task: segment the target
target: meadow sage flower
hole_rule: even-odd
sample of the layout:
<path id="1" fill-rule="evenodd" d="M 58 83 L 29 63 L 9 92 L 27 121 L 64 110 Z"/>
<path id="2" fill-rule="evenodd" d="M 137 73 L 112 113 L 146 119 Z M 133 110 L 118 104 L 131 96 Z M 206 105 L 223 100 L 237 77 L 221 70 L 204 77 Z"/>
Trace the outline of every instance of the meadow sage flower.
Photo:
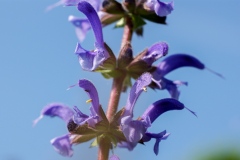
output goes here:
<path id="1" fill-rule="evenodd" d="M 142 92 L 146 90 L 146 86 L 147 86 L 151 83 L 152 79 L 152 75 L 149 73 L 144 73 L 143 75 L 138 78 L 131 89 L 125 108 L 124 112 L 121 118 L 121 124 L 120 126 L 123 133 L 126 138 L 127 141 L 120 142 L 117 146 L 122 147 L 132 150 L 139 142 L 146 142 L 153 138 L 157 140 L 154 146 L 154 150 L 155 154 L 158 154 L 158 150 L 159 142 L 167 138 L 169 134 L 165 131 L 161 132 L 157 134 L 151 133 L 147 131 L 148 129 L 157 118 L 162 114 L 168 111 L 173 110 L 181 110 L 185 108 L 185 106 L 180 102 L 175 99 L 171 98 L 162 99 L 155 102 L 148 107 L 141 117 L 140 116 L 137 120 L 133 120 L 133 109 L 136 102 L 136 101 Z M 194 115 L 195 113 L 191 111 Z"/>
<path id="2" fill-rule="evenodd" d="M 75 52 L 78 56 L 81 67 L 85 70 L 92 71 L 94 70 L 100 65 L 108 58 L 109 58 L 109 54 L 104 45 L 102 30 L 101 23 L 98 16 L 96 11 L 95 10 L 89 3 L 85 1 L 82 1 L 78 3 L 78 10 L 86 15 L 90 23 L 94 33 L 96 41 L 95 42 L 95 49 L 94 51 L 90 51 L 83 49 L 79 43 L 78 43 L 76 47 Z"/>
<path id="3" fill-rule="evenodd" d="M 84 79 L 81 80 L 80 79 L 78 85 L 87 92 L 90 98 L 91 103 L 90 112 L 89 116 L 85 114 L 84 114 L 75 106 L 74 108 L 75 112 L 69 107 L 63 104 L 59 103 L 52 103 L 48 105 L 43 108 L 39 117 L 35 120 L 34 121 L 34 125 L 41 119 L 45 116 L 54 117 L 58 117 L 65 121 L 67 125 L 69 131 L 74 131 L 77 126 L 81 126 L 82 125 L 87 124 L 91 127 L 95 127 L 95 123 L 96 124 L 102 119 L 99 113 L 99 107 L 100 107 L 97 90 L 96 89 L 93 84 L 89 81 Z M 65 134 L 65 135 L 58 137 L 55 138 L 50 141 L 56 151 L 62 155 L 71 157 L 73 154 L 72 145 L 71 140 L 70 140 L 72 135 L 68 134 Z"/>

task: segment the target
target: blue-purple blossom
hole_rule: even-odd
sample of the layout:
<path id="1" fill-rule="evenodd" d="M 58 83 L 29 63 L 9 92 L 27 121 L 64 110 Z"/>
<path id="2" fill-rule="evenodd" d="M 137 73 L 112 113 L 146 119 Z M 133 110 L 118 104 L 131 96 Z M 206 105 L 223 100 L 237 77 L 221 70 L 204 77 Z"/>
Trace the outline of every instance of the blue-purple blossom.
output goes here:
<path id="1" fill-rule="evenodd" d="M 171 2 L 167 2 L 169 3 L 162 2 L 159 0 L 147 0 L 147 2 L 145 4 L 146 7 L 150 9 L 150 10 L 155 12 L 158 16 L 162 17 L 166 16 L 172 12 L 173 11 L 173 7 L 174 7 L 173 1 Z"/>
<path id="2" fill-rule="evenodd" d="M 94 127 L 96 123 L 97 123 L 102 119 L 99 115 L 99 107 L 100 107 L 98 95 L 97 91 L 95 87 L 90 81 L 83 79 L 84 80 L 79 80 L 79 87 L 83 88 L 88 94 L 90 98 L 91 102 L 90 112 L 89 116 L 85 114 L 82 113 L 76 106 L 74 107 L 75 113 L 73 117 L 73 121 L 78 125 L 81 125 L 85 123 L 86 122 L 88 122 L 89 126 Z"/>
<path id="3" fill-rule="evenodd" d="M 137 144 L 141 139 L 144 143 L 148 141 L 152 138 L 156 139 L 156 142 L 154 146 L 154 150 L 155 154 L 158 154 L 158 150 L 159 142 L 162 140 L 167 138 L 169 134 L 164 131 L 157 134 L 147 132 L 147 130 L 158 117 L 163 113 L 172 110 L 181 110 L 185 108 L 185 106 L 181 103 L 175 99 L 169 98 L 159 100 L 155 102 L 149 106 L 141 117 L 136 120 L 133 120 L 133 108 L 136 102 L 142 91 L 143 91 L 147 88 L 144 88 L 151 83 L 152 76 L 148 73 L 146 73 L 141 76 L 136 81 L 131 89 L 127 102 L 124 113 L 121 118 L 121 129 L 127 141 L 120 142 L 117 146 L 127 148 L 131 151 Z M 194 115 L 195 113 L 191 111 Z"/>
<path id="4" fill-rule="evenodd" d="M 169 56 L 166 58 L 156 66 L 156 69 L 153 73 L 152 71 L 153 81 L 158 89 L 167 89 L 169 92 L 172 98 L 178 99 L 180 92 L 178 89 L 178 86 L 183 85 L 187 85 L 187 82 L 179 81 L 172 81 L 165 78 L 164 76 L 174 70 L 183 67 L 193 67 L 201 70 L 205 68 L 204 64 L 194 57 L 186 54 L 176 54 Z"/>
<path id="5" fill-rule="evenodd" d="M 55 117 L 59 117 L 60 118 L 66 122 L 66 124 L 70 121 L 74 113 L 69 107 L 63 104 L 59 103 L 51 103 L 43 108 L 41 112 L 40 117 L 35 120 L 34 121 L 34 126 L 41 118 L 42 120 L 43 116 Z M 72 145 L 70 142 L 70 138 L 69 135 L 65 135 L 63 136 L 57 137 L 53 139 L 50 141 L 56 151 L 60 154 L 64 156 L 69 156 L 70 158 L 73 154 Z"/>
<path id="6" fill-rule="evenodd" d="M 97 123 L 102 119 L 99 115 L 99 107 L 100 107 L 98 95 L 97 91 L 93 84 L 89 81 L 84 79 L 80 80 L 79 81 L 79 87 L 83 88 L 86 91 L 90 98 L 91 103 L 90 112 L 89 116 L 83 113 L 76 107 L 74 107 L 75 113 L 72 109 L 65 105 L 60 103 L 52 103 L 48 105 L 43 108 L 39 117 L 35 120 L 33 121 L 34 125 L 41 119 L 45 116 L 54 117 L 58 117 L 65 121 L 66 125 L 70 122 L 74 121 L 75 125 L 81 125 L 87 122 L 89 126 L 94 127 L 96 123 Z M 51 144 L 53 145 L 55 150 L 59 153 L 64 156 L 72 156 L 73 153 L 72 146 L 69 133 L 68 135 L 67 133 L 66 135 L 58 137 L 55 138 L 51 140 Z"/>
<path id="7" fill-rule="evenodd" d="M 64 156 L 71 157 L 73 155 L 72 144 L 71 145 L 69 134 L 68 134 L 58 137 L 55 138 L 50 141 L 50 142 L 54 147 L 55 150 L 60 154 Z"/>
<path id="8" fill-rule="evenodd" d="M 147 142 L 151 140 L 153 138 L 156 140 L 154 145 L 154 149 L 153 149 L 155 154 L 158 155 L 159 151 L 159 144 L 161 141 L 162 140 L 166 140 L 170 134 L 171 133 L 167 133 L 166 130 L 163 131 L 157 134 L 148 132 L 146 132 L 142 139 L 142 142 Z"/>
<path id="9" fill-rule="evenodd" d="M 85 70 L 92 71 L 94 70 L 100 65 L 108 58 L 109 58 L 109 54 L 105 48 L 103 38 L 101 22 L 100 21 L 96 11 L 95 10 L 89 3 L 85 1 L 82 1 L 78 3 L 78 10 L 86 15 L 89 21 L 94 32 L 95 38 L 96 40 L 94 46 L 95 44 L 95 49 L 94 51 L 90 51 L 83 49 L 79 43 L 78 43 L 76 48 L 75 51 L 75 52 L 78 56 L 81 67 Z"/>

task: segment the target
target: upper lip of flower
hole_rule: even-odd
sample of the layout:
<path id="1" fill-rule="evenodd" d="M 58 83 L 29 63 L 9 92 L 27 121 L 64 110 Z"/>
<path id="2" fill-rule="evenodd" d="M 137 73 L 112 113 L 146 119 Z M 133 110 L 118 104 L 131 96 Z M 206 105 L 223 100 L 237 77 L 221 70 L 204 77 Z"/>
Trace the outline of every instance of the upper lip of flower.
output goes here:
<path id="1" fill-rule="evenodd" d="M 94 33 L 95 37 L 96 40 L 94 46 L 95 44 L 96 49 L 93 51 L 88 51 L 82 48 L 80 44 L 78 42 L 75 52 L 79 57 L 79 60 L 82 67 L 85 70 L 93 71 L 94 70 L 108 58 L 109 58 L 109 54 L 104 45 L 102 30 L 101 22 L 100 21 L 96 11 L 95 10 L 89 3 L 85 1 L 82 1 L 78 3 L 78 10 L 86 15 L 90 23 Z"/>

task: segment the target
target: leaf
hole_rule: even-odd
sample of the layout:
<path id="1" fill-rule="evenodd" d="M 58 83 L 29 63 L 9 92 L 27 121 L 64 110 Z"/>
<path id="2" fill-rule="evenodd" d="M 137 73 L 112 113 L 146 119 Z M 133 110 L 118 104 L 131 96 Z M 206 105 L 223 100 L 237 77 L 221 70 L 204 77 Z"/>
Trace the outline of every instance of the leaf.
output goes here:
<path id="1" fill-rule="evenodd" d="M 98 141 L 96 137 L 92 143 L 91 142 L 90 148 L 98 146 Z"/>
<path id="2" fill-rule="evenodd" d="M 125 19 L 123 18 L 121 18 L 121 19 L 116 22 L 118 23 L 116 23 L 114 28 L 119 28 L 124 27 L 125 23 Z"/>
<path id="3" fill-rule="evenodd" d="M 133 30 L 135 30 L 141 27 L 147 23 L 142 19 L 143 18 L 138 15 L 131 15 L 133 23 Z"/>
<path id="4" fill-rule="evenodd" d="M 90 134 L 86 135 L 77 135 L 72 139 L 71 143 L 76 144 L 78 144 L 86 142 L 98 136 L 96 135 L 98 134 Z"/>

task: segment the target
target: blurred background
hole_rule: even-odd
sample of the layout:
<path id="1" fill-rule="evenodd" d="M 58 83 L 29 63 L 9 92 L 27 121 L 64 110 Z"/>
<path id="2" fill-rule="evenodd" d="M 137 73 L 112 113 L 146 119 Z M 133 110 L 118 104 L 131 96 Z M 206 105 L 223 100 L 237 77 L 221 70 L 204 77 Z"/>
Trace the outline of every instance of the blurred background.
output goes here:
<path id="1" fill-rule="evenodd" d="M 64 122 L 57 118 L 44 117 L 34 128 L 32 124 L 33 120 L 38 117 L 43 106 L 52 102 L 61 102 L 71 106 L 77 105 L 85 113 L 89 113 L 89 105 L 84 102 L 89 98 L 78 86 L 67 91 L 69 86 L 84 78 L 91 80 L 99 91 L 100 101 L 104 109 L 106 110 L 112 81 L 104 79 L 100 74 L 83 71 L 74 52 L 77 40 L 74 27 L 67 20 L 69 15 L 84 17 L 75 7 L 64 7 L 60 6 L 46 13 L 45 8 L 58 0 L 1 0 L 0 11 L 0 87 L 0 130 L 0 160 L 64 160 L 68 159 L 79 160 L 97 159 L 97 148 L 89 148 L 91 142 L 73 147 L 75 155 L 71 158 L 61 157 L 53 148 L 50 143 L 51 138 L 65 134 L 67 130 Z M 239 85 L 240 77 L 240 9 L 240 0 L 221 1 L 217 0 L 201 0 L 196 1 L 184 0 L 179 1 L 175 0 L 175 10 L 168 17 L 166 26 L 156 24 L 148 22 L 144 29 L 144 37 L 133 36 L 133 49 L 135 55 L 147 47 L 159 41 L 165 41 L 170 45 L 169 55 L 176 53 L 187 53 L 196 57 L 209 68 L 224 75 L 225 79 L 220 78 L 207 70 L 199 70 L 191 68 L 182 68 L 171 73 L 166 77 L 172 80 L 183 80 L 189 82 L 189 86 L 180 87 L 181 92 L 180 99 L 186 106 L 197 113 L 197 118 L 191 114 L 187 110 L 167 112 L 156 120 L 148 131 L 157 133 L 166 129 L 171 134 L 167 140 L 161 142 L 158 157 L 153 153 L 154 140 L 143 145 L 139 145 L 131 152 L 125 149 L 118 148 L 113 151 L 122 159 L 181 160 L 207 160 L 206 155 L 225 153 L 236 155 L 240 152 L 240 89 Z M 168 91 L 154 91 L 149 88 L 147 93 L 142 94 L 136 104 L 134 111 L 135 117 L 140 116 L 150 104 L 159 99 L 169 97 Z M 105 42 L 110 46 L 116 55 L 118 55 L 123 29 L 114 29 L 113 25 L 103 28 Z M 82 44 L 86 49 L 93 49 L 94 38 L 91 30 Z M 121 96 L 120 108 L 126 104 L 127 92 Z"/>

